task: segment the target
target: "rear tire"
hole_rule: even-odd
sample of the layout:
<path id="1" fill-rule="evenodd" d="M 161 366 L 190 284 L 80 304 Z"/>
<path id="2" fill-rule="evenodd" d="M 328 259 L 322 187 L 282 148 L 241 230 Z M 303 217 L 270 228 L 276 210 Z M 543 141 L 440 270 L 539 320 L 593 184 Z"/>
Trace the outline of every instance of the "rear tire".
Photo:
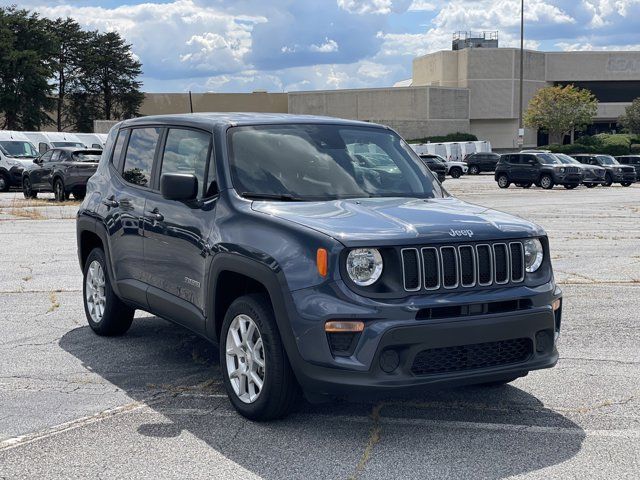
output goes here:
<path id="1" fill-rule="evenodd" d="M 450 176 L 455 179 L 460 178 L 462 174 L 462 170 L 461 169 L 457 167 L 454 167 L 450 169 Z"/>
<path id="2" fill-rule="evenodd" d="M 265 294 L 251 294 L 237 298 L 228 309 L 224 319 L 220 335 L 220 367 L 226 391 L 233 406 L 243 416 L 254 421 L 265 421 L 284 417 L 290 413 L 298 399 L 299 387 L 292 370 L 279 333 L 270 301 Z"/>
<path id="3" fill-rule="evenodd" d="M 507 175 L 505 174 L 500 174 L 497 179 L 498 186 L 505 189 L 509 187 L 510 186 L 510 182 Z"/>
<path id="4" fill-rule="evenodd" d="M 478 175 L 480 172 L 479 168 L 477 165 L 473 165 L 469 167 L 469 174 L 474 175 Z"/>
<path id="5" fill-rule="evenodd" d="M 107 267 L 103 250 L 95 247 L 88 256 L 84 266 L 83 296 L 85 313 L 90 326 L 95 333 L 102 336 L 117 336 L 126 333 L 133 321 L 135 310 L 125 304 L 118 298 L 113 290 Z"/>
<path id="6" fill-rule="evenodd" d="M 621 185 L 624 187 L 628 187 L 632 185 L 632 182 L 621 182 Z"/>

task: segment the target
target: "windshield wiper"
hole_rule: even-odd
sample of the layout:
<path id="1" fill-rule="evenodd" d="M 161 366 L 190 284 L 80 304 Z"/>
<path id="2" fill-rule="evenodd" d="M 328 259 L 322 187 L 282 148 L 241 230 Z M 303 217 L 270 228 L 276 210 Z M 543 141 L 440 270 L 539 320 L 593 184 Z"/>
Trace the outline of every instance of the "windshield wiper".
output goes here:
<path id="1" fill-rule="evenodd" d="M 242 192 L 241 196 L 248 199 L 263 200 L 268 200 L 291 201 L 293 202 L 304 201 L 300 198 L 294 196 L 290 194 L 274 194 L 266 193 L 246 192 Z"/>

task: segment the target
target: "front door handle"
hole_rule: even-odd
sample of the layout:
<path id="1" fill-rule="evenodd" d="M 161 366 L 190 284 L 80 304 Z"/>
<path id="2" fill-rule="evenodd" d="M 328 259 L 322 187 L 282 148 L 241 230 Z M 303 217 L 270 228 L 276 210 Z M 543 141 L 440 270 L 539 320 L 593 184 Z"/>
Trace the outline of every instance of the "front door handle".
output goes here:
<path id="1" fill-rule="evenodd" d="M 102 201 L 103 204 L 110 208 L 116 208 L 119 206 L 119 202 L 115 200 L 114 196 L 112 196 Z"/>
<path id="2" fill-rule="evenodd" d="M 145 218 L 155 221 L 160 222 L 164 220 L 164 216 L 159 212 L 157 208 L 155 208 L 155 209 L 144 214 Z"/>

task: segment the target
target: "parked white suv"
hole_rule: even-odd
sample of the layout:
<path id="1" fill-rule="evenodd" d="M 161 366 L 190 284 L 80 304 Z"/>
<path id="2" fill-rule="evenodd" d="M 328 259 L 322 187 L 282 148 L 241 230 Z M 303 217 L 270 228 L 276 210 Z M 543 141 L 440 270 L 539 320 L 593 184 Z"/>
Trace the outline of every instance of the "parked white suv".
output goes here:
<path id="1" fill-rule="evenodd" d="M 27 167 L 33 165 L 33 159 L 38 156 L 38 152 L 35 147 L 23 133 L 14 131 L 0 131 L 0 192 L 8 191 L 11 186 L 21 186 L 23 170 Z"/>

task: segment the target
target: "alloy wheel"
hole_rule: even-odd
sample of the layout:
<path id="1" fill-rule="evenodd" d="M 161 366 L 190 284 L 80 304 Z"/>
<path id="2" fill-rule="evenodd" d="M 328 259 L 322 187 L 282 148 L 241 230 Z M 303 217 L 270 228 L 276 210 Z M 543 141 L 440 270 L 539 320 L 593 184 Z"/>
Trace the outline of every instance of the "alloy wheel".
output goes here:
<path id="1" fill-rule="evenodd" d="M 232 387 L 237 397 L 244 403 L 252 403 L 257 400 L 263 389 L 265 378 L 265 350 L 261 334 L 258 327 L 252 318 L 245 314 L 240 314 L 233 319 L 227 332 L 225 345 L 226 353 L 226 371 Z"/>
<path id="2" fill-rule="evenodd" d="M 103 317 L 106 305 L 106 297 L 105 290 L 106 280 L 103 268 L 99 261 L 94 260 L 90 265 L 86 275 L 85 286 L 85 298 L 90 316 L 95 323 L 100 323 Z"/>

